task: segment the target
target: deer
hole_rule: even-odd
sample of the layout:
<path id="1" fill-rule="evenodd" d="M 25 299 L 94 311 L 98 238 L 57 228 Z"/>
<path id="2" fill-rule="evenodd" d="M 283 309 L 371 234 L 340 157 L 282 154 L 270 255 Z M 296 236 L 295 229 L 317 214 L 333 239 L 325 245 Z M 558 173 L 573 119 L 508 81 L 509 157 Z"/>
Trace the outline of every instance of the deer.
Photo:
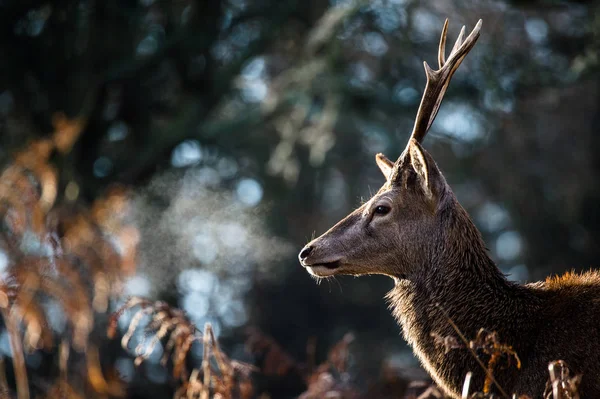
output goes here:
<path id="1" fill-rule="evenodd" d="M 600 273 L 593 271 L 578 273 L 572 272 L 540 282 L 521 284 L 509 280 L 491 259 L 481 234 L 454 194 L 434 160 L 421 144 L 434 121 L 451 78 L 480 36 L 481 19 L 466 39 L 464 25 L 447 59 L 445 53 L 448 24 L 447 19 L 442 30 L 438 53 L 439 69 L 434 70 L 424 61 L 426 84 L 407 146 L 394 163 L 381 153 L 376 155 L 376 163 L 385 177 L 385 183 L 371 198 L 324 233 L 307 244 L 298 255 L 301 265 L 317 279 L 341 275 L 362 275 L 379 274 L 391 277 L 395 285 L 385 297 L 405 339 L 436 384 L 451 398 L 460 398 L 466 374 L 471 371 L 470 390 L 480 390 L 488 377 L 494 380 L 489 393 L 509 398 L 509 394 L 528 395 L 534 398 L 543 396 L 548 378 L 549 363 L 558 359 L 566 362 L 573 374 L 582 375 L 579 392 L 583 398 L 600 398 Z M 520 361 L 520 366 L 495 367 L 492 375 L 474 350 L 446 350 L 435 337 L 475 337 L 481 329 L 495 332 L 501 341 L 513 349 Z"/>

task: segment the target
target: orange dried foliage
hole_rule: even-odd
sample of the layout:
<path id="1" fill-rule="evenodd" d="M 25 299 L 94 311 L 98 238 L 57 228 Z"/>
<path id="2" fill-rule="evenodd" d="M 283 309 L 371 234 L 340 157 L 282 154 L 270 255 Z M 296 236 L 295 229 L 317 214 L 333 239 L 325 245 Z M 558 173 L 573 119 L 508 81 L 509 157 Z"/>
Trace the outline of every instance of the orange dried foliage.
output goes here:
<path id="1" fill-rule="evenodd" d="M 68 153 L 71 149 L 73 145 L 77 140 L 84 129 L 87 121 L 85 117 L 77 117 L 70 120 L 63 112 L 58 112 L 53 115 L 52 122 L 54 128 L 53 141 L 56 149 L 62 153 Z"/>
<path id="2" fill-rule="evenodd" d="M 56 143 L 51 140 L 39 140 L 32 143 L 24 150 L 15 155 L 14 162 L 6 167 L 0 175 L 0 250 L 6 257 L 8 264 L 0 284 L 0 305 L 13 352 L 13 367 L 15 371 L 18 398 L 30 397 L 27 372 L 22 353 L 43 349 L 49 351 L 57 348 L 57 338 L 61 339 L 60 373 L 62 377 L 49 387 L 48 397 L 75 398 L 97 396 L 122 396 L 123 391 L 113 379 L 103 377 L 91 337 L 97 312 L 106 313 L 110 297 L 118 293 L 124 276 L 133 273 L 138 232 L 127 220 L 127 192 L 121 188 L 109 191 L 108 197 L 99 199 L 88 212 L 83 208 L 55 206 L 58 189 L 56 169 L 47 163 Z M 72 348 L 88 362 L 87 370 L 78 370 L 77 378 L 84 376 L 88 383 L 83 393 L 74 389 L 67 379 L 68 348 Z M 49 323 L 44 305 L 51 303 L 60 306 L 66 318 L 68 335 L 56 338 Z M 73 137 L 74 130 L 63 125 L 53 138 L 65 144 L 67 136 Z"/>
<path id="3" fill-rule="evenodd" d="M 86 399 L 76 388 L 72 386 L 66 381 L 62 380 L 59 380 L 49 388 L 46 393 L 43 397 L 45 399 Z"/>
<path id="4" fill-rule="evenodd" d="M 266 335 L 259 330 L 253 327 L 249 327 L 246 331 L 248 337 L 245 344 L 247 352 L 254 355 L 259 355 L 264 358 L 261 368 L 261 372 L 268 376 L 284 376 L 294 372 L 299 372 L 302 368 L 293 357 L 288 354 L 272 337 Z"/>
<path id="5" fill-rule="evenodd" d="M 315 399 L 332 397 L 350 399 L 359 398 L 360 394 L 358 390 L 348 382 L 347 373 L 349 353 L 349 346 L 354 340 L 354 335 L 348 332 L 344 337 L 329 350 L 328 356 L 326 361 L 318 366 L 307 378 L 307 390 L 298 399 Z"/>
<path id="6" fill-rule="evenodd" d="M 463 398 L 476 399 L 491 399 L 497 397 L 490 392 L 492 383 L 496 383 L 493 377 L 494 369 L 502 358 L 506 358 L 509 367 L 511 363 L 511 358 L 515 360 L 517 369 L 521 369 L 521 363 L 517 354 L 510 345 L 502 344 L 499 339 L 497 333 L 488 331 L 484 329 L 480 329 L 475 339 L 467 343 L 470 350 L 479 350 L 489 357 L 486 372 L 487 372 L 482 392 L 476 392 L 468 395 L 471 372 L 467 374 L 465 381 L 465 387 L 462 391 L 467 393 Z M 581 381 L 581 375 L 572 376 L 567 364 L 561 360 L 557 360 L 549 363 L 548 367 L 549 373 L 549 377 L 544 394 L 544 399 L 579 399 L 578 388 Z M 453 337 L 442 337 L 436 334 L 431 334 L 437 344 L 445 347 L 446 353 L 451 350 L 458 349 L 464 349 L 466 346 Z M 512 395 L 512 399 L 532 399 L 527 395 L 521 395 L 516 393 Z"/>
<path id="7" fill-rule="evenodd" d="M 122 382 L 118 380 L 116 374 L 112 375 L 107 378 L 102 371 L 100 364 L 100 358 L 98 348 L 92 345 L 88 348 L 86 357 L 87 363 L 87 378 L 89 383 L 95 392 L 101 394 L 113 397 L 121 397 L 125 395 L 125 391 Z"/>
<path id="8" fill-rule="evenodd" d="M 53 143 L 49 140 L 45 139 L 32 142 L 25 150 L 16 154 L 14 158 L 14 162 L 2 175 L 3 181 L 6 173 L 7 178 L 14 177 L 10 181 L 18 193 L 20 187 L 24 188 L 33 183 L 32 189 L 40 188 L 39 199 L 37 204 L 45 214 L 53 206 L 57 196 L 57 171 L 52 165 L 48 164 L 48 160 L 54 148 Z"/>
<path id="9" fill-rule="evenodd" d="M 484 381 L 483 394 L 489 394 L 492 386 L 495 382 L 493 375 L 494 371 L 500 360 L 505 359 L 510 367 L 511 363 L 511 358 L 515 360 L 517 369 L 521 369 L 521 362 L 517 354 L 510 345 L 501 343 L 496 332 L 490 332 L 484 329 L 480 329 L 477 334 L 475 339 L 468 342 L 468 349 L 473 351 L 477 350 L 482 351 L 485 355 L 490 356 L 486 368 L 486 376 Z M 442 337 L 434 333 L 432 335 L 436 344 L 445 347 L 445 352 L 455 349 L 465 348 L 466 346 L 454 337 Z"/>
<path id="10" fill-rule="evenodd" d="M 115 186 L 88 208 L 72 206 L 64 207 L 54 205 L 58 196 L 57 170 L 47 162 L 54 151 L 68 152 L 86 124 L 84 119 L 70 120 L 58 113 L 54 121 L 55 131 L 52 139 L 34 141 L 24 150 L 15 155 L 14 161 L 0 173 L 0 249 L 8 258 L 8 268 L 0 283 L 0 312 L 9 334 L 18 399 L 30 397 L 28 376 L 23 353 L 39 350 L 58 350 L 59 378 L 48 385 L 43 397 L 72 399 L 120 397 L 124 395 L 123 385 L 114 371 L 102 370 L 98 346 L 91 337 L 97 314 L 107 312 L 109 300 L 120 292 L 122 279 L 135 273 L 136 249 L 141 235 L 129 221 L 130 205 L 127 189 Z M 162 365 L 171 365 L 173 377 L 179 382 L 174 398 L 252 398 L 255 392 L 250 377 L 253 367 L 230 359 L 222 352 L 209 323 L 202 335 L 182 311 L 161 302 L 154 303 L 140 298 L 132 298 L 110 318 L 108 335 L 115 338 L 118 319 L 126 309 L 138 308 L 121 342 L 125 348 L 145 314 L 152 318 L 146 329 L 153 334 L 149 346 L 137 346 L 136 365 L 142 363 L 159 341 L 165 341 Z M 311 340 L 307 346 L 309 368 L 299 363 L 271 338 L 252 328 L 246 345 L 248 352 L 264 357 L 262 374 L 282 377 L 295 372 L 305 380 L 308 389 L 299 397 L 305 399 L 330 397 L 343 398 L 359 398 L 358 390 L 350 384 L 347 370 L 350 344 L 354 338 L 350 333 L 330 349 L 327 361 L 315 367 L 315 342 Z M 492 372 L 502 359 L 515 360 L 518 369 L 521 362 L 512 348 L 499 342 L 496 334 L 481 329 L 476 338 L 466 345 L 451 337 L 434 337 L 447 351 L 460 348 L 482 351 L 489 359 L 483 392 L 471 394 L 469 398 L 491 398 Z M 550 375 L 544 399 L 580 399 L 576 391 L 582 377 L 572 376 L 564 361 L 550 363 Z M 44 306 L 49 300 L 63 308 L 70 335 L 54 336 Z M 188 370 L 186 362 L 194 341 L 203 343 L 203 361 L 201 367 Z M 73 351 L 85 360 L 86 367 L 69 374 L 68 362 Z M 4 362 L 0 358 L 0 398 L 11 394 L 5 377 Z M 420 399 L 442 397 L 436 386 L 430 385 L 413 397 Z M 590 276 L 568 274 L 560 280 L 581 280 Z"/>
<path id="11" fill-rule="evenodd" d="M 207 323 L 203 335 L 199 332 L 195 325 L 188 320 L 183 311 L 171 307 L 163 302 L 152 302 L 142 298 L 132 297 L 111 317 L 108 332 L 108 337 L 115 337 L 118 320 L 125 311 L 138 308 L 131 317 L 128 328 L 121 341 L 123 348 L 128 349 L 129 342 L 145 316 L 151 316 L 150 322 L 144 328 L 146 334 L 150 334 L 151 338 L 148 344 L 143 340 L 135 349 L 137 356 L 134 363 L 138 366 L 149 357 L 159 341 L 166 341 L 161 362 L 165 367 L 170 360 L 172 367 L 172 376 L 181 383 L 174 395 L 174 399 L 195 398 L 221 398 L 226 399 L 235 398 L 248 399 L 253 397 L 254 392 L 250 377 L 251 372 L 255 370 L 253 366 L 229 359 L 221 350 L 213 332 L 211 325 Z M 203 346 L 203 361 L 200 369 L 196 368 L 188 372 L 186 362 L 189 353 L 194 342 L 201 342 Z"/>
<path id="12" fill-rule="evenodd" d="M 183 311 L 171 307 L 163 302 L 154 302 L 138 297 L 132 297 L 116 312 L 111 317 L 108 332 L 108 337 L 115 337 L 118 320 L 125 311 L 135 308 L 139 308 L 133 315 L 129 324 L 127 332 L 123 335 L 121 342 L 123 348 L 128 350 L 128 345 L 144 316 L 151 314 L 152 318 L 145 330 L 153 334 L 149 345 L 145 346 L 146 342 L 141 342 L 135 349 L 136 355 L 135 364 L 139 365 L 150 355 L 158 342 L 166 338 L 167 340 L 161 362 L 164 366 L 171 359 L 173 367 L 172 374 L 175 379 L 187 380 L 189 375 L 185 362 L 193 343 L 201 339 L 195 325 L 188 320 Z"/>
<path id="13" fill-rule="evenodd" d="M 265 376 L 281 377 L 299 374 L 306 385 L 306 390 L 299 398 L 306 399 L 329 398 L 359 398 L 358 390 L 346 382 L 347 378 L 346 372 L 349 354 L 349 346 L 355 338 L 350 332 L 331 348 L 326 361 L 313 369 L 312 365 L 314 362 L 316 342 L 311 339 L 307 345 L 307 357 L 312 367 L 307 367 L 297 361 L 290 355 L 271 337 L 266 335 L 256 328 L 247 328 L 248 338 L 246 342 L 246 350 L 250 353 L 263 359 L 260 371 Z"/>

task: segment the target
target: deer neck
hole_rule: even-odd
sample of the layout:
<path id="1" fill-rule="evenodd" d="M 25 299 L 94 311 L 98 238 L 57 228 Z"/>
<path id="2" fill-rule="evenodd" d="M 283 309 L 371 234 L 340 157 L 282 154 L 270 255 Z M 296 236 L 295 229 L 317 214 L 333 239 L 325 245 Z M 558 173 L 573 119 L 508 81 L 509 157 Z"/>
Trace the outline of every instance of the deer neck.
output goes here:
<path id="1" fill-rule="evenodd" d="M 444 347 L 435 342 L 434 336 L 459 338 L 452 324 L 453 322 L 467 339 L 474 339 L 480 328 L 498 332 L 500 339 L 516 348 L 520 345 L 515 338 L 525 331 L 518 330 L 524 325 L 531 325 L 531 321 L 527 323 L 536 305 L 536 298 L 524 287 L 508 281 L 490 258 L 480 234 L 462 207 L 458 204 L 440 215 L 443 227 L 439 236 L 434 239 L 437 244 L 414 276 L 396 280 L 396 285 L 387 296 L 393 313 L 402 328 L 404 336 L 425 367 L 439 384 L 449 392 L 457 392 L 464 379 L 465 370 L 477 371 L 478 367 L 467 350 L 457 350 L 447 354 Z"/>

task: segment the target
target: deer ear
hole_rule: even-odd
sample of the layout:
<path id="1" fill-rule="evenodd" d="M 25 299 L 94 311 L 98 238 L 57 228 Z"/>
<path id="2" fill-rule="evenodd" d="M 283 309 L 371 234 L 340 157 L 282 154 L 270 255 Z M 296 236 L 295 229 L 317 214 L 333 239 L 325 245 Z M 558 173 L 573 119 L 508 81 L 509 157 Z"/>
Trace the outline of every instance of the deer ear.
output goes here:
<path id="1" fill-rule="evenodd" d="M 376 162 L 379 167 L 381 171 L 387 179 L 389 179 L 394 166 L 394 163 L 383 154 L 379 152 L 376 156 Z"/>
<path id="2" fill-rule="evenodd" d="M 411 165 L 414 170 L 418 176 L 418 180 L 420 181 L 422 188 L 428 197 L 432 197 L 432 190 L 430 182 L 430 166 L 427 158 L 422 147 L 415 139 L 411 139 L 408 147 Z"/>

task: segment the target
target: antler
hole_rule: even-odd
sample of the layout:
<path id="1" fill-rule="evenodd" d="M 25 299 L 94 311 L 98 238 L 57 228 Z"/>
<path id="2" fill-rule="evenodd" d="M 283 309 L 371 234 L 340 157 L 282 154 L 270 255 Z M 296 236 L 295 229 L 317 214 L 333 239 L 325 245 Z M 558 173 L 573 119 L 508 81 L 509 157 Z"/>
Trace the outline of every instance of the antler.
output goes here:
<path id="1" fill-rule="evenodd" d="M 445 58 L 445 48 L 448 22 L 447 18 L 442 31 L 439 47 L 438 58 L 439 66 L 439 70 L 432 70 L 428 63 L 424 62 L 425 71 L 427 78 L 427 82 L 417 114 L 411 137 L 420 143 L 426 135 L 436 116 L 443 98 L 452 76 L 461 63 L 464 58 L 473 47 L 479 37 L 482 23 L 481 18 L 473 30 L 463 42 L 463 38 L 465 31 L 465 27 L 463 26 L 448 58 Z"/>

